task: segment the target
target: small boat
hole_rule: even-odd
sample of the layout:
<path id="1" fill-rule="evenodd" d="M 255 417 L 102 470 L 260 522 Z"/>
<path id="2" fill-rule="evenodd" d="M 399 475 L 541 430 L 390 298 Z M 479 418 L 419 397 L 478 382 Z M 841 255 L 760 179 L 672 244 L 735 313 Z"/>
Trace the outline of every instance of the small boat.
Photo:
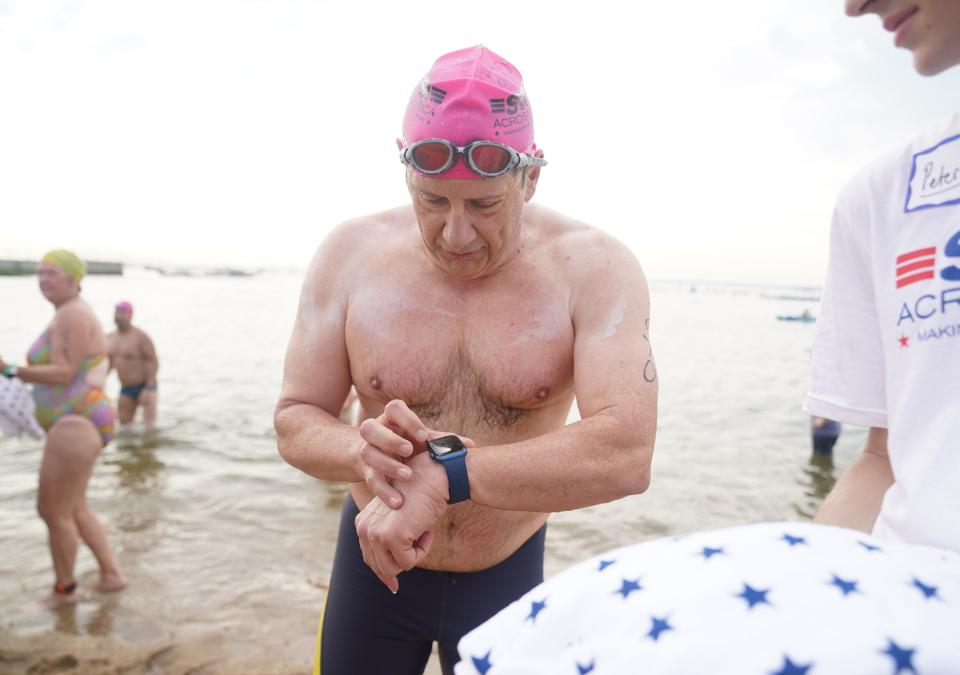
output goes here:
<path id="1" fill-rule="evenodd" d="M 816 319 L 810 312 L 805 310 L 804 312 L 798 315 L 779 315 L 775 318 L 780 321 L 808 322 L 814 322 Z"/>

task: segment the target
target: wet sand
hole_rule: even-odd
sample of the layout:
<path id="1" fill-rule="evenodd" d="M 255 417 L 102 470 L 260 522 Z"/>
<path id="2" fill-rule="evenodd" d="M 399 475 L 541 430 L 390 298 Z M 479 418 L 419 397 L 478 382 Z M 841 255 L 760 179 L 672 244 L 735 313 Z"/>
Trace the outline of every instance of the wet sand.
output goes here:
<path id="1" fill-rule="evenodd" d="M 69 673 L 73 675 L 102 675 L 106 673 L 122 673 L 126 675 L 155 675 L 159 673 L 174 675 L 204 675 L 248 673 L 262 675 L 309 675 L 313 671 L 311 666 L 272 657 L 268 648 L 259 656 L 240 659 L 233 657 L 231 639 L 223 633 L 212 632 L 189 639 L 158 640 L 140 644 L 125 643 L 112 638 L 49 633 L 29 636 L 17 635 L 0 628 L 0 675 Z M 428 664 L 425 675 L 441 675 L 435 653 Z"/>
<path id="2" fill-rule="evenodd" d="M 130 675 L 164 673 L 193 673 L 197 675 L 220 673 L 261 673 L 265 675 L 298 675 L 311 673 L 309 666 L 275 660 L 264 654 L 262 658 L 232 659 L 228 640 L 223 634 L 211 633 L 187 640 L 162 640 L 141 644 L 126 644 L 112 638 L 49 633 L 31 636 L 16 635 L 0 630 L 0 673 L 20 673 L 39 674 L 67 672 L 78 675 L 99 675 L 105 673 L 122 673 Z"/>

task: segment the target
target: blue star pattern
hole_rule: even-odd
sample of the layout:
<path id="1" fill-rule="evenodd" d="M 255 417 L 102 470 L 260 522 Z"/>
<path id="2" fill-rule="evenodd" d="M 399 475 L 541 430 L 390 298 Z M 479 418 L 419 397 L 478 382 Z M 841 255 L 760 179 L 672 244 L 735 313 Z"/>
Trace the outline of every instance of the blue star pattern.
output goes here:
<path id="1" fill-rule="evenodd" d="M 788 543 L 792 547 L 801 544 L 807 544 L 806 539 L 803 537 L 793 536 L 787 533 L 783 533 L 782 539 Z"/>
<path id="2" fill-rule="evenodd" d="M 488 650 L 484 656 L 480 657 L 472 657 L 472 661 L 474 666 L 480 675 L 485 675 L 491 668 L 493 664 L 490 659 L 493 650 Z"/>
<path id="3" fill-rule="evenodd" d="M 700 553 L 705 559 L 709 560 L 712 556 L 716 555 L 725 554 L 724 548 L 713 548 L 704 546 Z"/>
<path id="4" fill-rule="evenodd" d="M 646 634 L 655 641 L 658 640 L 660 635 L 664 632 L 675 629 L 670 625 L 666 617 L 663 618 L 651 617 L 652 625 L 650 631 Z"/>
<path id="5" fill-rule="evenodd" d="M 917 673 L 912 662 L 916 649 L 905 649 L 896 644 L 893 640 L 888 638 L 887 640 L 888 644 L 887 648 L 880 652 L 889 656 L 893 659 L 895 670 L 893 675 L 897 675 L 902 672 Z"/>
<path id="6" fill-rule="evenodd" d="M 848 581 L 841 578 L 834 574 L 832 580 L 828 583 L 835 586 L 837 586 L 841 591 L 844 597 L 850 594 L 850 593 L 859 592 L 858 586 L 858 582 L 852 580 Z"/>
<path id="7" fill-rule="evenodd" d="M 459 640 L 461 663 L 456 675 L 494 675 L 499 672 L 528 672 L 534 662 L 538 672 L 564 674 L 637 672 L 636 664 L 648 664 L 650 672 L 708 673 L 715 675 L 827 675 L 834 672 L 909 675 L 957 672 L 956 632 L 944 628 L 960 624 L 960 582 L 960 552 L 875 539 L 855 531 L 802 522 L 754 524 L 649 541 L 606 551 L 548 579 Z"/>
<path id="8" fill-rule="evenodd" d="M 770 603 L 766 596 L 770 589 L 761 590 L 753 588 L 748 584 L 744 583 L 744 589 L 741 593 L 737 594 L 737 597 L 742 597 L 748 604 L 748 609 L 752 609 L 756 604 L 765 604 L 770 605 Z"/>
<path id="9" fill-rule="evenodd" d="M 642 590 L 642 586 L 639 583 L 639 579 L 631 580 L 623 578 L 621 588 L 615 592 L 621 594 L 625 599 L 629 597 L 629 595 L 635 591 Z"/>
<path id="10" fill-rule="evenodd" d="M 915 577 L 912 580 L 912 586 L 918 589 L 923 595 L 927 599 L 933 598 L 940 599 L 938 595 L 938 587 L 925 585 L 925 584 Z"/>
<path id="11" fill-rule="evenodd" d="M 535 621 L 539 613 L 546 608 L 546 597 L 541 601 L 531 601 L 531 607 L 530 612 L 526 618 L 526 620 Z"/>
<path id="12" fill-rule="evenodd" d="M 801 665 L 793 662 L 788 656 L 784 655 L 784 663 L 780 670 L 771 673 L 771 675 L 805 675 L 811 669 L 814 664 L 812 663 Z"/>

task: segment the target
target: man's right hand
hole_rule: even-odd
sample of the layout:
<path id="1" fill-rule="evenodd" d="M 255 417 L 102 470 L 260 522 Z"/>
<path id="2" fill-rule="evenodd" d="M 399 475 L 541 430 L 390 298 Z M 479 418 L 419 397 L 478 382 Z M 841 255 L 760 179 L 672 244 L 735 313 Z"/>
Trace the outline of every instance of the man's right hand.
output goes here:
<path id="1" fill-rule="evenodd" d="M 415 448 L 423 450 L 430 433 L 416 414 L 402 400 L 390 400 L 379 417 L 364 420 L 359 428 L 363 443 L 359 451 L 363 478 L 371 492 L 383 502 L 393 508 L 399 508 L 403 502 L 402 494 L 390 484 L 390 480 L 405 481 L 411 477 L 413 471 L 404 464 L 404 459 L 413 455 Z"/>

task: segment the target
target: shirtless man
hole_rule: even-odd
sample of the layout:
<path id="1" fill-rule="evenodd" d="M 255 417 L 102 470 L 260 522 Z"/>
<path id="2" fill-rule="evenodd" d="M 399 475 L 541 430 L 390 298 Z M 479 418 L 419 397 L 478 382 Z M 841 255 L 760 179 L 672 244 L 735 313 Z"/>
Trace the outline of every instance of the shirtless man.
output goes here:
<path id="1" fill-rule="evenodd" d="M 453 672 L 458 638 L 542 580 L 545 524 L 549 512 L 580 508 L 642 492 L 648 487 L 656 423 L 657 381 L 648 332 L 650 313 L 646 280 L 633 254 L 606 233 L 531 202 L 545 161 L 534 143 L 532 112 L 517 69 L 485 48 L 477 47 L 442 56 L 411 95 L 400 143 L 411 204 L 343 223 L 326 238 L 307 273 L 285 363 L 283 387 L 275 418 L 280 453 L 293 466 L 322 480 L 350 482 L 317 649 L 315 671 L 325 675 L 421 673 L 436 640 L 444 673 Z M 363 423 L 353 428 L 337 420 L 351 384 L 357 389 Z M 564 426 L 575 396 L 582 420 Z"/>
<path id="2" fill-rule="evenodd" d="M 120 423 L 127 424 L 133 422 L 138 406 L 142 406 L 144 424 L 148 429 L 155 426 L 157 411 L 157 375 L 159 364 L 155 349 L 151 338 L 141 329 L 132 325 L 133 306 L 128 302 L 120 302 L 115 307 L 115 322 L 118 329 L 108 334 L 108 348 L 111 368 L 115 368 L 121 383 L 121 389 L 118 404 L 118 415 Z"/>

